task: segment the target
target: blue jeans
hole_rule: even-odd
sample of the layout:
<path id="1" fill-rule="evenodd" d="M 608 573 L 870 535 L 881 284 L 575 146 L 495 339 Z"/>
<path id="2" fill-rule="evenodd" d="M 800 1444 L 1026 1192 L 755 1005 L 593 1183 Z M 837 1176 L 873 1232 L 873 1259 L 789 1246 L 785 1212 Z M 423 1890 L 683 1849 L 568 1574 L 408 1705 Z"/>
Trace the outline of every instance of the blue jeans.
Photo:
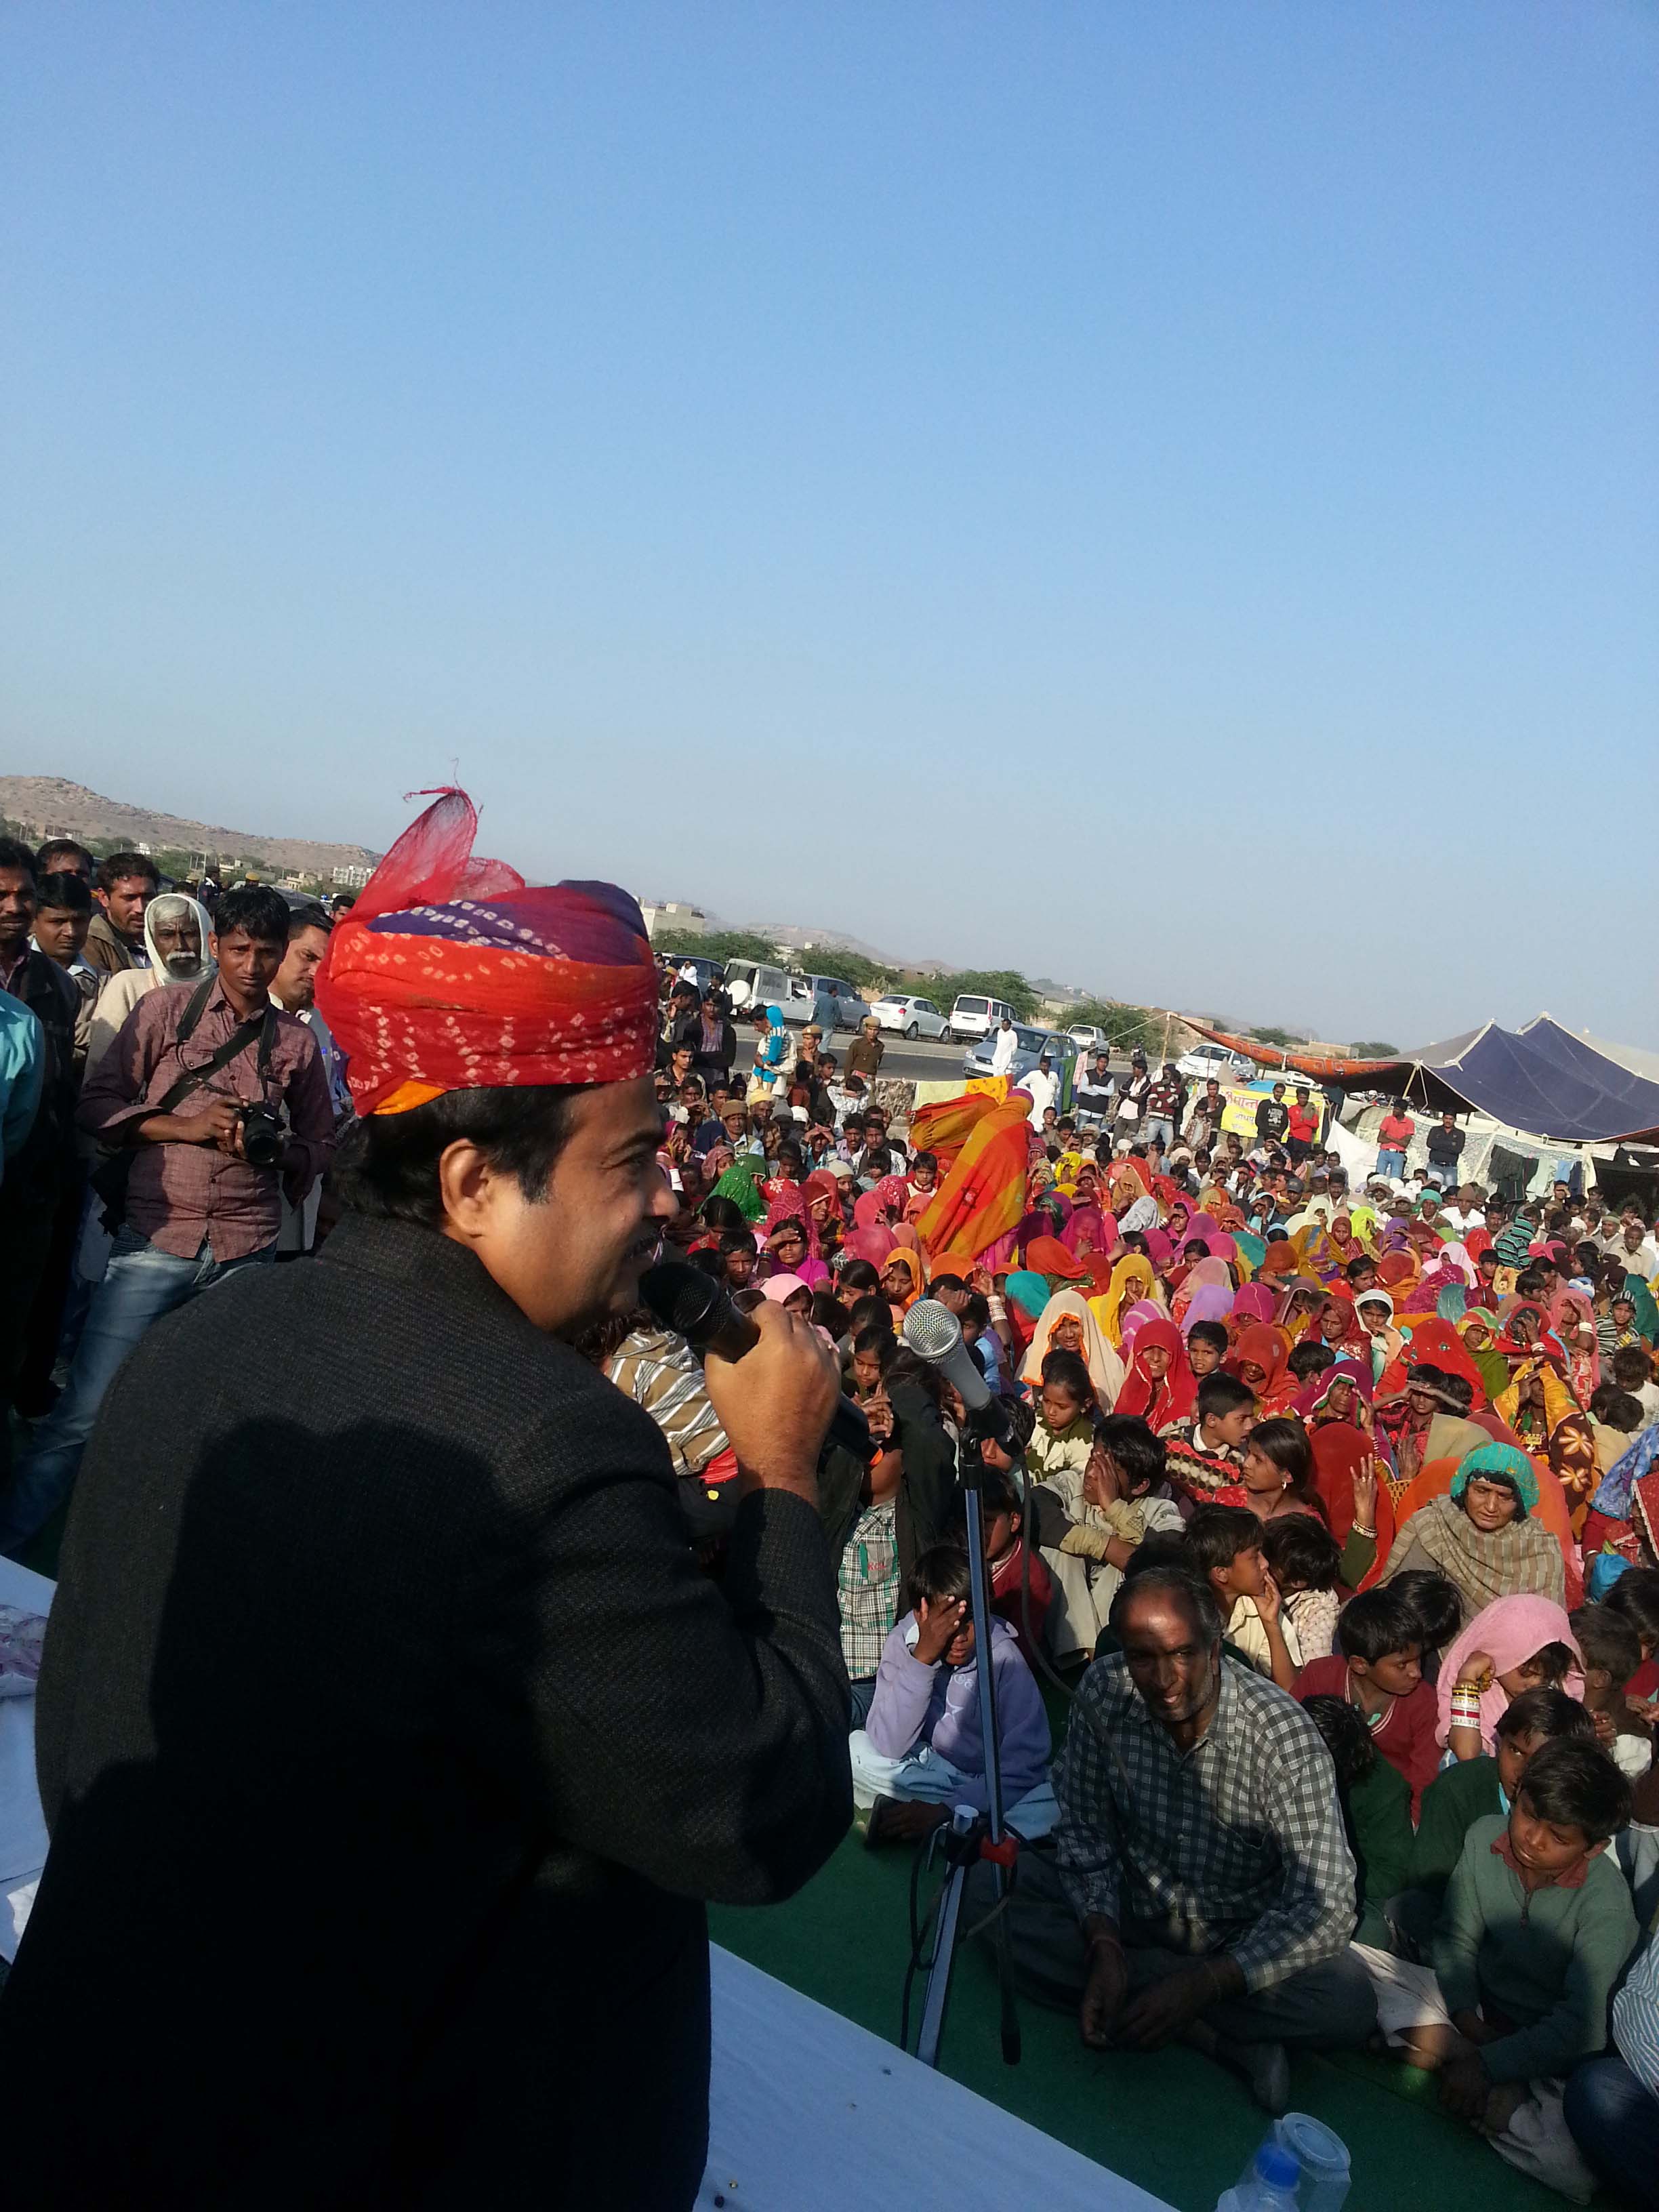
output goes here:
<path id="1" fill-rule="evenodd" d="M 1404 1178 L 1407 1155 L 1403 1151 L 1383 1148 L 1378 1151 L 1375 1171 L 1377 1175 L 1391 1178 Z"/>
<path id="2" fill-rule="evenodd" d="M 245 1267 L 273 1261 L 275 1243 L 244 1258 L 221 1264 L 205 1240 L 193 1259 L 167 1254 L 131 1229 L 123 1229 L 115 1239 L 106 1276 L 96 1290 L 64 1391 L 50 1415 L 38 1425 L 29 1444 L 18 1455 L 12 1486 L 0 1504 L 0 1553 L 15 1554 L 47 1521 L 70 1489 L 103 1398 L 122 1363 L 154 1322 Z"/>
<path id="3" fill-rule="evenodd" d="M 1627 2193 L 1635 2205 L 1659 2208 L 1659 2104 L 1619 2057 L 1611 2054 L 1581 2064 L 1568 2080 L 1563 2105 L 1568 2126 L 1585 2160 L 1603 2177 Z"/>
<path id="4" fill-rule="evenodd" d="M 1173 1122 L 1169 1117 L 1159 1115 L 1147 1116 L 1142 1132 L 1142 1140 L 1150 1145 L 1155 1137 L 1161 1139 L 1166 1149 L 1173 1145 L 1175 1133 Z"/>

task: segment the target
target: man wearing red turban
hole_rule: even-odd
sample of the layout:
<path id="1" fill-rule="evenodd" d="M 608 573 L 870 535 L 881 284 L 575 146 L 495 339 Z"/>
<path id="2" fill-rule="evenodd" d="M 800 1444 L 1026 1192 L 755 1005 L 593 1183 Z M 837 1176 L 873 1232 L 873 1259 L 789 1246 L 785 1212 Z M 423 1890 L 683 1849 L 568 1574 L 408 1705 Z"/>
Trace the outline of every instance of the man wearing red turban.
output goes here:
<path id="1" fill-rule="evenodd" d="M 602 884 L 537 887 L 472 854 L 473 809 L 448 792 L 401 838 L 331 941 L 317 999 L 343 1049 L 360 1117 L 340 1180 L 343 1218 L 316 1260 L 226 1284 L 150 1333 L 117 1376 L 83 1462 L 37 1699 L 39 1765 L 52 1849 L 0 2014 L 0 2109 L 9 2202 L 29 2205 L 284 2203 L 689 2208 L 705 2164 L 709 2030 L 705 1899 L 757 1904 L 788 1893 L 818 1868 L 849 1824 L 848 1694 L 817 1504 L 816 1459 L 838 1392 L 834 1362 L 808 1324 L 769 1304 L 740 1366 L 708 1358 L 706 1386 L 747 1482 L 720 1587 L 696 1571 L 660 1431 L 568 1341 L 597 1318 L 628 1310 L 673 1201 L 658 1164 L 653 960 L 635 902 Z"/>

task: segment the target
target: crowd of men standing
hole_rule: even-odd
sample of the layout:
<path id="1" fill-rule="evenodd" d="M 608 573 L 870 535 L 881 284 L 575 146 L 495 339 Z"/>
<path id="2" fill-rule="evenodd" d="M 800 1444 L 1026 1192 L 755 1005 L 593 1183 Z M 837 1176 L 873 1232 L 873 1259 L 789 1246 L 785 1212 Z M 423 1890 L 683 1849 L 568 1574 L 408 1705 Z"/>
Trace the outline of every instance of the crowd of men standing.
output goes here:
<path id="1" fill-rule="evenodd" d="M 224 889 L 213 880 L 165 891 L 154 860 L 133 851 L 97 859 L 77 841 L 57 837 L 36 849 L 0 838 L 0 1550 L 21 1554 L 66 1498 L 101 1397 L 122 1358 L 153 1322 L 237 1268 L 307 1249 L 315 1234 L 321 1177 L 349 1103 L 340 1058 L 311 998 L 335 917 L 321 902 L 293 904 L 274 888 L 251 883 Z"/>

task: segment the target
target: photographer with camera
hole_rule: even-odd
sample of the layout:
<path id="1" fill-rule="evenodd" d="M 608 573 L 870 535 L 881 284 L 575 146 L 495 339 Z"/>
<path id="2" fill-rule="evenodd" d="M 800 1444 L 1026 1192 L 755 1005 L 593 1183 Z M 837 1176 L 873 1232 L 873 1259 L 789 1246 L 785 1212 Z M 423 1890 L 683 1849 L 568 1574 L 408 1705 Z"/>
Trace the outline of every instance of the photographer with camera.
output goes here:
<path id="1" fill-rule="evenodd" d="M 93 1178 L 115 1239 L 107 1271 L 96 1293 L 63 1397 L 18 1457 L 14 1484 L 0 1504 L 0 1552 L 15 1553 L 42 1526 L 70 1490 L 102 1398 L 118 1366 L 154 1321 L 241 1267 L 275 1258 L 283 1196 L 297 1206 L 325 1168 L 335 1135 L 328 1082 L 317 1042 L 302 1022 L 271 1005 L 269 990 L 289 945 L 289 907 L 275 890 L 252 885 L 226 893 L 216 909 L 212 949 L 218 968 L 198 983 L 157 988 L 141 999 L 84 1085 L 77 1117 L 82 1130 L 117 1149 Z"/>

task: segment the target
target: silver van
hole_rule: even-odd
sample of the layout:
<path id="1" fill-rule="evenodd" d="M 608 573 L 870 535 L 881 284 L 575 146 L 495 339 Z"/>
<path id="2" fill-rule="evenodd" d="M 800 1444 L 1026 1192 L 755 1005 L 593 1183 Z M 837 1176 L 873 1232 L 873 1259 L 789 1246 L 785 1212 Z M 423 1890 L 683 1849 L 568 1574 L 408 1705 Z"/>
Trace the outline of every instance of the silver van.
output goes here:
<path id="1" fill-rule="evenodd" d="M 808 1023 L 812 1019 L 813 994 L 805 979 L 778 966 L 736 959 L 726 963 L 725 982 L 734 1012 L 748 1013 L 759 1006 L 777 1005 L 787 1022 Z"/>

